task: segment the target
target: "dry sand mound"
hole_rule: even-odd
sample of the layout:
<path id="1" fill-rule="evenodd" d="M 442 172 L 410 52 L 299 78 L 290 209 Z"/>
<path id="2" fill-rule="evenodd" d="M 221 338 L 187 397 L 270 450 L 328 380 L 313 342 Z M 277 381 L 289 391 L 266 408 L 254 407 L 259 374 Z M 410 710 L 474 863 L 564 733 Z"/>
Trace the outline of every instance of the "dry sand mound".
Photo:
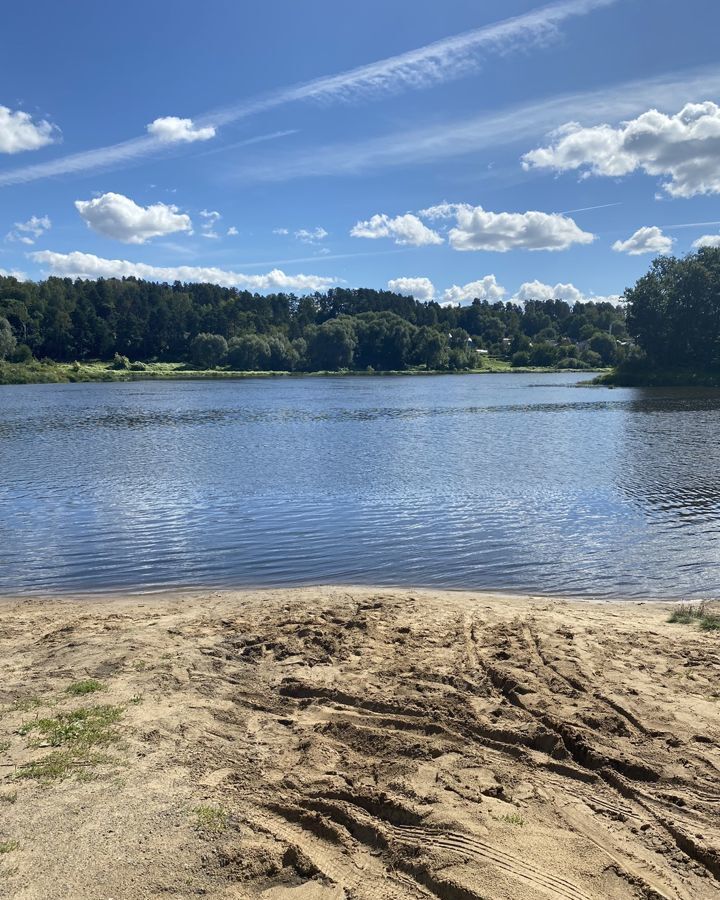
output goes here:
<path id="1" fill-rule="evenodd" d="M 667 622 L 667 605 L 587 603 L 455 593 L 321 589 L 106 601 L 3 601 L 0 623 L 0 748 L 0 896 L 23 898 L 265 897 L 269 900 L 433 898 L 475 900 L 720 897 L 720 636 Z M 77 683 L 99 681 L 85 694 Z"/>

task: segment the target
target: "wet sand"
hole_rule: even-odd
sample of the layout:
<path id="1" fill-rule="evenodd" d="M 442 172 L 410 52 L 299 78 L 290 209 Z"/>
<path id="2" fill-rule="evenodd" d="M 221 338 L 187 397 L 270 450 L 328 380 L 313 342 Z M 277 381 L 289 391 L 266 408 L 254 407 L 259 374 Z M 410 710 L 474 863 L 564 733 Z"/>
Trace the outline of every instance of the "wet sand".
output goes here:
<path id="1" fill-rule="evenodd" d="M 0 896 L 26 900 L 214 897 L 295 900 L 342 898 L 440 898 L 454 900 L 677 898 L 701 900 L 720 897 L 720 634 L 667 622 L 669 603 L 602 603 L 472 593 L 335 587 L 127 598 L 0 600 Z"/>

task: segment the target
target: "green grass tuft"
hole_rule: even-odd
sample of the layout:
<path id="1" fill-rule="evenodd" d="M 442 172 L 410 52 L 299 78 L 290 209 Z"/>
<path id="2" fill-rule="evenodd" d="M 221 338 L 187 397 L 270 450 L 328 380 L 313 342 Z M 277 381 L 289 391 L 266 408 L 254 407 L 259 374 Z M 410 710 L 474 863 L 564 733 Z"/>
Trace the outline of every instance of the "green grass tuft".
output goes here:
<path id="1" fill-rule="evenodd" d="M 511 814 L 507 814 L 501 817 L 502 821 L 520 827 L 525 825 L 525 819 L 518 813 Z"/>
<path id="2" fill-rule="evenodd" d="M 221 807 L 216 807 L 209 805 L 202 805 L 194 809 L 196 817 L 196 827 L 201 831 L 209 833 L 218 834 L 224 832 L 228 826 L 229 815 L 228 811 Z"/>
<path id="3" fill-rule="evenodd" d="M 36 719 L 21 726 L 19 733 L 24 735 L 39 731 L 40 737 L 36 743 L 47 743 L 55 747 L 70 745 L 77 749 L 98 745 L 107 746 L 116 738 L 116 732 L 112 727 L 122 716 L 122 707 L 104 705 L 76 710 L 69 713 L 63 713 L 51 718 Z"/>
<path id="4" fill-rule="evenodd" d="M 0 842 L 0 854 L 7 854 L 16 850 L 19 849 L 19 843 L 14 840 L 9 840 Z"/>
<path id="5" fill-rule="evenodd" d="M 687 603 L 679 604 L 671 613 L 667 622 L 678 624 L 683 624 L 687 625 L 696 623 L 702 631 L 711 631 L 720 630 L 720 615 L 714 612 L 710 611 L 707 601 L 702 601 L 699 603 Z"/>
<path id="6" fill-rule="evenodd" d="M 65 693 L 75 696 L 80 696 L 105 690 L 107 689 L 106 685 L 95 679 L 87 679 L 72 683 L 65 689 Z"/>

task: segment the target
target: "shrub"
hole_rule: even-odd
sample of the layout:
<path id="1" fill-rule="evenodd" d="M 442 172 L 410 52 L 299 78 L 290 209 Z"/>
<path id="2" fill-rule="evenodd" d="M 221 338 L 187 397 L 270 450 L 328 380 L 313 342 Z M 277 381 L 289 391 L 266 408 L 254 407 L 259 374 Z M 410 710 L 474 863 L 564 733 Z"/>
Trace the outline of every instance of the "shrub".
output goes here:
<path id="1" fill-rule="evenodd" d="M 519 351 L 514 353 L 511 360 L 511 365 L 514 367 L 526 367 L 530 365 L 530 356 L 529 352 L 525 351 Z"/>
<path id="2" fill-rule="evenodd" d="M 25 343 L 17 345 L 17 346 L 12 356 L 12 362 L 26 364 L 33 361 L 33 355 L 29 346 Z"/>
<path id="3" fill-rule="evenodd" d="M 202 369 L 214 368 L 222 363 L 228 352 L 228 344 L 223 335 L 207 333 L 198 333 L 190 344 L 190 356 L 192 363 Z"/>
<path id="4" fill-rule="evenodd" d="M 113 361 L 110 366 L 111 369 L 116 370 L 128 370 L 130 367 L 130 361 L 128 357 L 120 354 L 117 351 L 114 355 Z"/>

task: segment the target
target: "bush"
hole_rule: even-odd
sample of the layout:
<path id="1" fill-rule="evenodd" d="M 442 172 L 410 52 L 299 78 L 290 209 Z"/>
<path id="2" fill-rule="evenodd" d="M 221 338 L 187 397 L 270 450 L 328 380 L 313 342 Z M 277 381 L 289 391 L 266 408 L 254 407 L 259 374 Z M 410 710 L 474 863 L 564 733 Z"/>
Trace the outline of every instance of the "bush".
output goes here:
<path id="1" fill-rule="evenodd" d="M 110 366 L 111 369 L 116 370 L 126 370 L 130 369 L 130 361 L 128 357 L 120 354 L 116 352 L 114 356 L 113 361 Z"/>
<path id="2" fill-rule="evenodd" d="M 29 363 L 33 361 L 33 355 L 30 347 L 26 344 L 18 344 L 12 356 L 12 362 L 23 364 Z"/>
<path id="3" fill-rule="evenodd" d="M 526 367 L 530 365 L 530 356 L 529 352 L 525 351 L 519 351 L 514 353 L 511 359 L 511 365 L 514 367 Z"/>
<path id="4" fill-rule="evenodd" d="M 533 346 L 530 355 L 530 365 L 545 367 L 554 366 L 557 361 L 559 354 L 557 349 L 554 345 L 547 343 L 538 343 Z"/>
<path id="5" fill-rule="evenodd" d="M 0 361 L 10 357 L 14 354 L 16 347 L 16 340 L 9 322 L 6 318 L 0 318 Z"/>
<path id="6" fill-rule="evenodd" d="M 587 350 L 582 353 L 582 360 L 586 363 L 588 367 L 595 368 L 599 368 L 603 366 L 603 361 L 600 355 L 596 352 L 592 350 Z"/>
<path id="7" fill-rule="evenodd" d="M 266 339 L 255 334 L 247 334 L 232 338 L 228 346 L 227 361 L 232 369 L 240 371 L 260 371 L 267 368 L 271 357 L 271 349 Z"/>
<path id="8" fill-rule="evenodd" d="M 139 361 L 131 363 L 129 367 L 131 371 L 146 371 L 148 366 L 144 363 Z"/>
<path id="9" fill-rule="evenodd" d="M 207 333 L 198 333 L 190 344 L 190 357 L 193 364 L 202 369 L 214 368 L 222 363 L 228 352 L 228 344 L 223 335 Z"/>
<path id="10" fill-rule="evenodd" d="M 557 362 L 557 368 L 562 369 L 587 369 L 588 367 L 585 363 L 578 359 L 573 357 L 566 357 Z"/>

